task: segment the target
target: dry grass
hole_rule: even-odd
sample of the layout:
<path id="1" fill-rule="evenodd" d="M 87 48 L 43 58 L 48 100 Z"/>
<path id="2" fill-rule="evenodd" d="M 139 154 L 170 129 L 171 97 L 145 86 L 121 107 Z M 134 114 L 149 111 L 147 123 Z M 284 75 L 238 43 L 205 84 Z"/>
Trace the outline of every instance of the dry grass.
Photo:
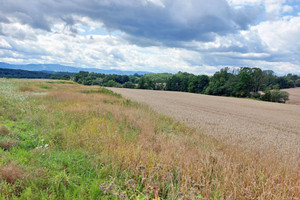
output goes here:
<path id="1" fill-rule="evenodd" d="M 14 184 L 17 180 L 21 180 L 24 179 L 25 175 L 25 171 L 21 169 L 15 164 L 8 164 L 8 165 L 0 167 L 0 175 L 1 179 L 5 180 L 7 183 Z"/>
<path id="2" fill-rule="evenodd" d="M 59 89 L 42 98 L 46 106 L 46 112 L 52 112 L 57 109 L 63 112 L 65 121 L 72 121 L 72 123 L 64 127 L 60 135 L 61 146 L 69 150 L 81 148 L 99 155 L 104 163 L 118 165 L 121 169 L 133 171 L 137 177 L 142 177 L 144 186 L 153 192 L 157 192 L 153 186 L 159 184 L 160 194 L 172 198 L 191 198 L 200 195 L 206 198 L 249 199 L 296 199 L 300 194 L 298 186 L 300 184 L 297 166 L 289 166 L 284 163 L 278 163 L 272 156 L 268 158 L 254 151 L 250 152 L 235 145 L 224 144 L 209 136 L 206 136 L 196 129 L 187 127 L 164 116 L 159 115 L 145 107 L 137 105 L 129 101 L 112 96 L 95 93 L 86 94 L 81 92 L 84 86 L 60 87 Z M 56 121 L 50 117 L 48 121 Z"/>
<path id="3" fill-rule="evenodd" d="M 205 134 L 212 135 L 228 147 L 221 144 L 216 145 L 216 141 L 210 142 L 196 130 L 190 133 L 186 133 L 182 136 L 176 135 L 165 138 L 158 134 L 154 144 L 148 141 L 152 138 L 142 137 L 145 139 L 144 146 L 150 145 L 149 149 L 156 146 L 160 147 L 159 156 L 163 156 L 159 162 L 163 162 L 168 166 L 178 166 L 190 175 L 184 177 L 192 177 L 197 184 L 204 185 L 204 191 L 212 190 L 212 185 L 222 194 L 226 194 L 233 199 L 279 199 L 287 195 L 286 190 L 293 190 L 291 199 L 300 197 L 300 179 L 299 175 L 300 165 L 299 159 L 300 147 L 300 129 L 299 125 L 300 107 L 240 99 L 216 97 L 183 93 L 117 89 L 111 89 L 128 97 L 150 105 L 158 111 L 169 114 L 181 121 L 206 132 Z M 216 175 L 218 181 L 212 184 L 210 174 Z M 140 125 L 151 130 L 153 124 L 147 126 Z M 205 153 L 203 146 L 207 147 L 209 151 Z M 280 187 L 287 189 L 280 191 Z M 187 181 L 184 187 L 188 188 Z M 183 137 L 188 134 L 188 138 Z"/>
<path id="4" fill-rule="evenodd" d="M 136 194 L 131 199 L 142 193 L 148 197 L 160 196 L 165 199 L 217 199 L 297 199 L 300 195 L 299 163 L 293 165 L 284 159 L 281 163 L 276 156 L 272 156 L 272 151 L 268 152 L 266 147 L 263 151 L 258 151 L 236 144 L 236 140 L 229 140 L 217 139 L 208 135 L 221 130 L 218 124 L 225 125 L 227 117 L 231 114 L 236 120 L 237 116 L 231 112 L 222 117 L 226 111 L 222 112 L 215 110 L 214 115 L 210 115 L 211 127 L 217 127 L 204 132 L 205 128 L 188 127 L 163 115 L 158 114 L 146 106 L 142 106 L 122 98 L 101 93 L 81 93 L 85 91 L 99 88 L 77 85 L 52 84 L 53 88 L 44 96 L 35 96 L 42 108 L 44 120 L 37 116 L 37 120 L 43 122 L 43 129 L 53 130 L 50 137 L 49 146 L 53 148 L 57 146 L 61 150 L 74 150 L 83 149 L 89 152 L 107 166 L 111 165 L 113 170 L 128 172 L 128 178 L 126 184 L 128 188 L 132 187 Z M 148 98 L 144 92 L 140 97 L 156 102 L 160 101 L 161 107 L 154 107 L 162 112 L 171 107 L 176 112 L 186 119 L 181 121 L 189 123 L 190 118 L 195 112 L 198 116 L 202 116 L 198 124 L 206 123 L 205 115 L 194 108 L 177 111 L 184 107 L 184 103 L 178 104 L 175 94 L 171 99 L 165 99 L 169 104 L 161 104 L 165 101 L 157 94 Z M 106 193 L 113 193 L 118 182 L 111 181 L 100 185 Z M 205 114 L 217 104 L 205 102 L 205 106 L 200 108 L 206 109 Z M 250 125 L 242 124 L 238 131 L 248 129 Z M 255 121 L 255 111 L 249 113 L 251 121 Z M 227 104 L 220 100 L 219 105 L 226 108 Z M 274 107 L 267 107 L 272 114 Z M 242 119 L 250 119 L 245 115 L 241 115 Z M 251 108 L 255 110 L 256 104 L 251 104 Z M 232 127 L 228 131 L 234 130 L 235 126 L 229 123 Z M 238 103 L 234 111 L 240 110 Z M 286 124 L 289 129 L 293 125 Z M 226 141 L 235 141 L 235 143 L 230 143 Z M 290 129 L 292 135 L 294 129 Z M 142 188 L 138 192 L 136 188 Z M 38 112 L 37 108 L 34 112 Z M 270 127 L 274 126 L 270 123 Z"/>
<path id="5" fill-rule="evenodd" d="M 19 90 L 22 92 L 33 92 L 35 89 L 33 87 L 25 86 L 19 86 Z"/>
<path id="6" fill-rule="evenodd" d="M 1 136 L 5 136 L 9 134 L 10 133 L 9 129 L 6 129 L 8 128 L 2 125 L 0 128 L 0 134 Z"/>
<path id="7" fill-rule="evenodd" d="M 7 151 L 14 147 L 16 147 L 18 143 L 18 141 L 13 139 L 7 138 L 0 140 L 0 148 L 1 148 Z"/>
<path id="8" fill-rule="evenodd" d="M 203 95 L 187 93 L 160 91 L 130 90 L 126 89 L 112 88 L 113 91 L 118 92 L 126 97 L 131 98 L 140 102 L 149 104 L 153 108 L 158 111 L 167 114 L 184 123 L 203 131 L 206 135 L 210 135 L 227 144 L 239 146 L 250 153 L 259 155 L 266 160 L 275 159 L 277 163 L 288 162 L 291 164 L 284 164 L 298 167 L 300 163 L 300 124 L 299 122 L 300 110 L 299 106 L 265 102 L 253 100 Z"/>

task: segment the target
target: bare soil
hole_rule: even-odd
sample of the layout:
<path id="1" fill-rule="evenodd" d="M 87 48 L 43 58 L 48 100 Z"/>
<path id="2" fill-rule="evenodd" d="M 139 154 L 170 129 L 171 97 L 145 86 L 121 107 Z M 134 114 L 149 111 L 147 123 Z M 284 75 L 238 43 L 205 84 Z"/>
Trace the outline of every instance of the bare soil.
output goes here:
<path id="1" fill-rule="evenodd" d="M 229 144 L 241 146 L 243 149 L 252 151 L 256 150 L 258 154 L 276 155 L 282 158 L 288 158 L 293 160 L 299 164 L 300 152 L 300 106 L 296 105 L 265 102 L 255 100 L 213 96 L 179 92 L 142 90 L 135 89 L 107 88 L 117 93 L 121 94 L 125 97 L 141 103 L 150 105 L 153 109 L 161 113 L 166 114 L 186 124 L 194 127 L 204 132 L 205 134 L 213 136 L 218 139 Z"/>

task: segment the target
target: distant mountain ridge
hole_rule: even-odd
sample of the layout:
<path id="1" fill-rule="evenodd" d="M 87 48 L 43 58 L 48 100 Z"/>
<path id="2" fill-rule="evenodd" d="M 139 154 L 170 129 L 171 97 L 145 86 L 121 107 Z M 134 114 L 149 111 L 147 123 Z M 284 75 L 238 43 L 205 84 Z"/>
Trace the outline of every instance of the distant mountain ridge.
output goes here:
<path id="1" fill-rule="evenodd" d="M 136 73 L 140 75 L 148 74 L 151 72 L 141 71 L 132 71 L 112 70 L 108 70 L 93 68 L 82 68 L 57 64 L 28 64 L 24 65 L 20 64 L 20 65 L 11 64 L 3 62 L 0 62 L 0 68 L 13 69 L 17 69 L 33 71 L 52 72 L 66 72 L 77 73 L 80 71 L 85 71 L 99 73 L 108 74 L 127 75 L 132 75 Z"/>

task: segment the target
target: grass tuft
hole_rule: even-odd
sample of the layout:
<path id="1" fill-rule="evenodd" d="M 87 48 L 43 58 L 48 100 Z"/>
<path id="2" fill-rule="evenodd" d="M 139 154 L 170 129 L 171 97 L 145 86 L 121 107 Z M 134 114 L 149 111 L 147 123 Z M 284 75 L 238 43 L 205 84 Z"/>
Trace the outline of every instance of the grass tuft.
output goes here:
<path id="1" fill-rule="evenodd" d="M 1 136 L 5 136 L 9 134 L 10 132 L 8 128 L 6 126 L 2 125 L 0 128 L 0 134 Z"/>
<path id="2" fill-rule="evenodd" d="M 6 151 L 8 151 L 14 147 L 16 147 L 18 143 L 18 141 L 13 139 L 7 138 L 3 138 L 5 139 L 0 140 L 0 148 L 1 148 Z"/>
<path id="3" fill-rule="evenodd" d="M 8 164 L 8 165 L 0 167 L 0 175 L 1 179 L 5 180 L 7 183 L 14 184 L 17 180 L 21 180 L 24 179 L 25 171 L 21 169 L 15 164 Z"/>

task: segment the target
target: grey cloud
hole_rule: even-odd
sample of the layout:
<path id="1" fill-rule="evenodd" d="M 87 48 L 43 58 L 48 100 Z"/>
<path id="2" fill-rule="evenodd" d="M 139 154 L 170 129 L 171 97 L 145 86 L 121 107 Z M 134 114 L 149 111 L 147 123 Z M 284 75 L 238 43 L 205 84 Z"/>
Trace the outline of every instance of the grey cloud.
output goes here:
<path id="1" fill-rule="evenodd" d="M 0 24 L 0 35 L 4 35 L 3 30 L 1 23 Z"/>
<path id="2" fill-rule="evenodd" d="M 31 27 L 45 30 L 50 31 L 51 23 L 46 19 L 48 15 L 47 14 L 47 8 L 43 7 L 43 5 L 40 1 L 28 0 L 29 1 L 16 0 L 12 1 L 0 0 L 0 9 L 1 13 L 0 16 L 3 17 L 13 18 L 18 20 L 21 23 L 30 25 Z M 51 8 L 49 7 L 48 9 L 50 13 Z"/>
<path id="3" fill-rule="evenodd" d="M 7 23 L 11 22 L 4 16 L 1 16 L 0 14 L 0 22 Z"/>
<path id="4" fill-rule="evenodd" d="M 77 32 L 72 26 L 75 22 L 72 15 L 87 16 L 95 20 L 102 21 L 108 30 L 119 30 L 127 34 L 127 40 L 143 45 L 148 45 L 160 43 L 171 47 L 174 41 L 190 41 L 194 40 L 201 41 L 210 41 L 214 40 L 216 35 L 224 35 L 245 29 L 257 19 L 258 9 L 244 9 L 236 10 L 230 7 L 226 0 L 213 0 L 209 1 L 203 0 L 162 0 L 164 7 L 155 4 L 149 1 L 133 0 L 124 1 L 120 0 L 104 0 L 100 1 L 72 0 L 61 1 L 53 0 L 44 1 L 40 0 L 29 0 L 25 1 L 19 0 L 10 1 L 4 0 L 0 0 L 1 19 L 5 16 L 14 17 L 20 22 L 43 30 L 50 31 L 53 24 L 57 21 L 64 21 L 73 33 Z"/>

